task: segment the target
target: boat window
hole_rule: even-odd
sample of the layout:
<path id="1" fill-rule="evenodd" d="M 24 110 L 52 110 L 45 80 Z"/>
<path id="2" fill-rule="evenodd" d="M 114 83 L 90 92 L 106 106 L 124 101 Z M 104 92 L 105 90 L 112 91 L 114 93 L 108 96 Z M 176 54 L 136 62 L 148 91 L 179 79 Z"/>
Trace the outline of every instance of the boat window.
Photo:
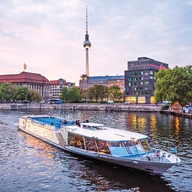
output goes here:
<path id="1" fill-rule="evenodd" d="M 135 143 L 136 151 L 137 154 L 141 154 L 145 153 L 145 151 L 140 141 L 138 139 Z"/>
<path id="2" fill-rule="evenodd" d="M 141 154 L 145 153 L 145 151 L 139 140 L 129 140 L 131 141 L 115 142 L 110 142 L 110 150 L 113 155 L 124 156 L 128 156 Z"/>
<path id="3" fill-rule="evenodd" d="M 150 146 L 149 145 L 147 140 L 142 140 L 141 143 L 145 151 L 146 152 L 150 152 L 151 150 Z"/>
<path id="4" fill-rule="evenodd" d="M 74 134 L 70 133 L 68 135 L 68 143 L 70 146 L 74 146 Z"/>
<path id="5" fill-rule="evenodd" d="M 118 147 L 123 146 L 122 142 L 109 142 L 109 144 L 108 142 L 109 146 L 114 147 Z"/>
<path id="6" fill-rule="evenodd" d="M 122 142 L 122 143 L 126 149 L 129 155 L 133 155 L 137 154 L 137 153 L 134 142 L 132 141 L 126 141 Z"/>
<path id="7" fill-rule="evenodd" d="M 68 142 L 70 146 L 72 146 L 84 149 L 84 141 L 82 136 L 70 133 L 69 132 L 68 138 Z"/>
<path id="8" fill-rule="evenodd" d="M 128 156 L 128 154 L 124 146 L 119 146 L 115 147 L 111 146 L 109 148 L 111 152 L 112 155 L 121 156 Z"/>
<path id="9" fill-rule="evenodd" d="M 128 151 L 132 151 L 130 152 L 134 155 L 142 154 L 145 153 L 145 150 L 144 150 L 142 145 L 141 144 L 140 140 L 138 140 L 134 138 L 133 139 L 129 141 L 126 141 L 125 145 L 126 143 L 126 148 L 130 150 Z"/>
<path id="10" fill-rule="evenodd" d="M 96 143 L 94 138 L 91 138 L 85 137 L 85 146 L 87 150 L 91 151 L 95 151 L 96 153 L 97 149 Z"/>
<path id="11" fill-rule="evenodd" d="M 98 140 L 96 142 L 98 150 L 99 153 L 110 154 L 111 154 L 109 148 L 108 143 L 106 141 Z"/>

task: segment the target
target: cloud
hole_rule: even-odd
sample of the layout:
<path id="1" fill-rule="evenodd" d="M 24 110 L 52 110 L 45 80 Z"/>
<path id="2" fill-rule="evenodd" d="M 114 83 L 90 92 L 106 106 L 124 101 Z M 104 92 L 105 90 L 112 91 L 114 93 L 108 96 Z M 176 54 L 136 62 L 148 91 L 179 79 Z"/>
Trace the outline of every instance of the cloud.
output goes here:
<path id="1" fill-rule="evenodd" d="M 114 75 L 119 74 L 123 75 L 127 67 L 127 61 L 134 60 L 141 56 L 145 56 L 167 63 L 172 67 L 176 65 L 181 66 L 189 65 L 191 63 L 190 56 L 192 49 L 192 26 L 191 22 L 192 18 L 192 1 L 166 0 L 145 0 L 141 1 L 113 0 L 98 1 L 78 0 L 60 0 L 56 1 L 50 0 L 26 0 L 22 1 L 16 0 L 9 0 L 0 2 L 0 58 L 1 74 L 18 73 L 18 71 L 22 71 L 23 63 L 27 63 L 28 71 L 33 72 L 40 73 L 50 80 L 63 78 L 69 81 L 78 83 L 81 74 L 85 74 L 85 51 L 83 47 L 83 43 L 85 36 L 85 6 L 88 5 L 88 27 L 90 39 L 92 45 L 89 52 L 90 75 Z"/>

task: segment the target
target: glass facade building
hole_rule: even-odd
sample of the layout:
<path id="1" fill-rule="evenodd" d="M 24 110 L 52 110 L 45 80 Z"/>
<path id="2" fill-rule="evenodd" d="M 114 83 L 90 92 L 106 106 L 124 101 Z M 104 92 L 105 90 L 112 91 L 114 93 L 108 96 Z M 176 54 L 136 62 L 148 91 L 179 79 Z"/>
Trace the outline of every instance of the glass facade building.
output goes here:
<path id="1" fill-rule="evenodd" d="M 128 61 L 128 68 L 125 72 L 125 86 L 126 100 L 132 103 L 144 103 L 148 104 L 151 103 L 155 103 L 154 97 L 155 83 L 155 73 L 156 73 L 161 69 L 167 68 L 168 70 L 168 64 L 146 57 L 139 57 L 138 60 L 134 61 Z"/>

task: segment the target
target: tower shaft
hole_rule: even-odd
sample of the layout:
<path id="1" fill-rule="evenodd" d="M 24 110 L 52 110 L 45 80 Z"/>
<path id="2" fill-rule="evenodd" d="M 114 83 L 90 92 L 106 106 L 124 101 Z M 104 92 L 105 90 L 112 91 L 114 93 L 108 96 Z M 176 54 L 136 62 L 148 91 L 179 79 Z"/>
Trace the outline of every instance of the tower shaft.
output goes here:
<path id="1" fill-rule="evenodd" d="M 89 76 L 89 49 L 87 48 L 85 49 L 86 53 L 86 75 Z"/>

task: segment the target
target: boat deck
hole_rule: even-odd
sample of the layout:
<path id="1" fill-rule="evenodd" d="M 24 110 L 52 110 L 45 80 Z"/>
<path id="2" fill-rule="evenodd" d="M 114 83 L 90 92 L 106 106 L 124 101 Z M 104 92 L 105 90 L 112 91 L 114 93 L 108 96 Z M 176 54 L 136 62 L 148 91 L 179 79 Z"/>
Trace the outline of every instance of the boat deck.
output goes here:
<path id="1" fill-rule="evenodd" d="M 52 116 L 48 117 L 32 117 L 32 120 L 40 122 L 44 124 L 46 124 L 52 126 L 53 126 L 58 130 L 60 129 L 62 125 L 69 126 L 75 125 L 76 123 L 76 122 L 71 120 L 69 121 L 68 121 L 64 119 L 60 119 L 55 117 L 51 117 Z"/>

